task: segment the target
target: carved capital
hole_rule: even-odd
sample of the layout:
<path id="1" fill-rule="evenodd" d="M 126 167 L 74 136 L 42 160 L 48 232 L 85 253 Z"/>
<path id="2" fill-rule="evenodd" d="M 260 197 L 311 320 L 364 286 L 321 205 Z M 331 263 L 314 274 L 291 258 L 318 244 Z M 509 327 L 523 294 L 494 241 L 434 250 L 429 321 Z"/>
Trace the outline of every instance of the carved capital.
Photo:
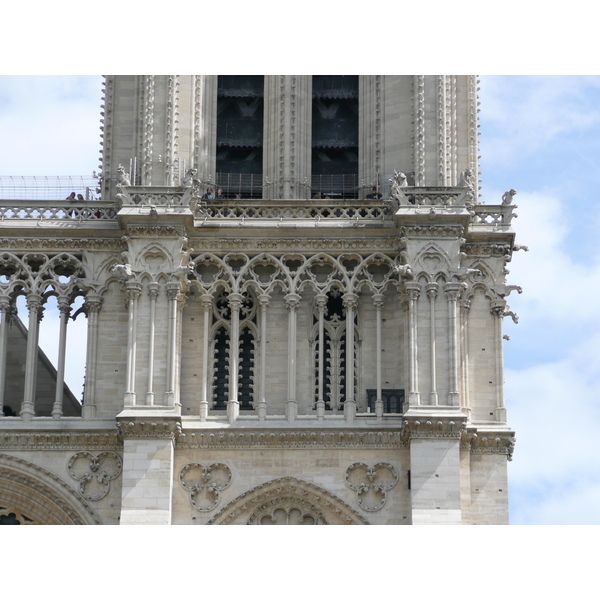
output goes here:
<path id="1" fill-rule="evenodd" d="M 415 282 L 410 283 L 410 282 L 405 284 L 405 289 L 408 296 L 409 300 L 414 301 L 418 300 L 421 292 L 421 285 Z"/>
<path id="2" fill-rule="evenodd" d="M 126 292 L 128 299 L 133 300 L 137 300 L 141 293 L 142 288 L 141 284 L 133 282 L 127 283 Z"/>
<path id="3" fill-rule="evenodd" d="M 372 299 L 374 307 L 379 310 L 383 309 L 384 303 L 384 295 L 380 293 L 378 293 L 373 295 Z"/>
<path id="4" fill-rule="evenodd" d="M 244 300 L 244 295 L 237 293 L 229 293 L 228 300 L 229 306 L 232 311 L 238 311 L 242 308 Z"/>
<path id="5" fill-rule="evenodd" d="M 293 311 L 297 311 L 300 303 L 301 298 L 298 294 L 290 293 L 285 296 L 284 299 L 285 305 L 288 312 Z"/>
<path id="6" fill-rule="evenodd" d="M 152 282 L 148 284 L 148 294 L 152 300 L 157 298 L 159 294 L 160 286 L 157 282 Z"/>
<path id="7" fill-rule="evenodd" d="M 436 299 L 438 292 L 439 287 L 438 284 L 434 283 L 428 283 L 426 287 L 426 290 L 428 298 L 432 301 Z"/>
<path id="8" fill-rule="evenodd" d="M 204 311 L 208 311 L 212 309 L 213 303 L 213 299 L 212 295 L 208 294 L 202 294 L 200 297 L 200 302 L 202 307 Z"/>
<path id="9" fill-rule="evenodd" d="M 261 307 L 261 308 L 265 308 L 268 307 L 271 298 L 270 295 L 266 294 L 263 293 L 258 296 L 258 300 Z"/>
<path id="10" fill-rule="evenodd" d="M 444 291 L 448 300 L 453 301 L 457 301 L 460 295 L 462 288 L 460 283 L 448 283 L 444 285 Z"/>
<path id="11" fill-rule="evenodd" d="M 354 310 L 358 307 L 358 296 L 353 293 L 345 293 L 342 298 L 343 305 L 346 309 L 350 308 Z"/>
<path id="12" fill-rule="evenodd" d="M 466 418 L 459 415 L 455 418 L 433 416 L 429 419 L 425 414 L 421 417 L 404 418 L 402 429 L 403 429 L 403 434 L 408 440 L 416 438 L 453 438 L 460 439 L 466 425 Z"/>

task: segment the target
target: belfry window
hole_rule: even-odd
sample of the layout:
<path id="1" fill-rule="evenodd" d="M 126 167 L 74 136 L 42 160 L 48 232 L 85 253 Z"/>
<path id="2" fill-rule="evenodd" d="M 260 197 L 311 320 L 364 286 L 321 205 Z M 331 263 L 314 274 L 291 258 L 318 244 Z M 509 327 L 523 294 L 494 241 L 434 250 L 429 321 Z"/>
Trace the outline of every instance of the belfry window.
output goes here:
<path id="1" fill-rule="evenodd" d="M 217 186 L 222 187 L 224 197 L 233 197 L 237 194 L 247 197 L 252 197 L 262 177 L 263 146 L 264 75 L 223 75 L 218 77 L 217 108 L 217 141 L 216 156 Z"/>
<path id="2" fill-rule="evenodd" d="M 312 82 L 312 187 L 313 195 L 328 196 L 332 198 L 356 198 L 358 182 L 358 76 L 314 75 Z"/>
<path id="3" fill-rule="evenodd" d="M 229 397 L 231 381 L 233 377 L 237 377 L 238 389 L 238 399 L 241 410 L 250 410 L 254 408 L 255 388 L 254 390 L 255 357 L 257 333 L 256 323 L 257 317 L 256 302 L 250 293 L 245 294 L 239 313 L 239 331 L 238 366 L 237 373 L 232 372 L 231 351 L 234 346 L 231 339 L 232 312 L 228 299 L 228 293 L 223 290 L 217 296 L 213 305 L 212 344 L 213 367 L 212 390 L 212 408 L 218 410 L 226 410 Z"/>

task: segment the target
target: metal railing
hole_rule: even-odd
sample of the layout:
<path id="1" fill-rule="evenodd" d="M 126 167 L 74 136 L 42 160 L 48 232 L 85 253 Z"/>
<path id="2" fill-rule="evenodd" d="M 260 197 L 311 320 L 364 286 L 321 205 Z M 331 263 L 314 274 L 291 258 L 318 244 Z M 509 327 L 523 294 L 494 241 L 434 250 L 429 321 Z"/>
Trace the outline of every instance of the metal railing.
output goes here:
<path id="1" fill-rule="evenodd" d="M 100 199 L 100 192 L 98 186 L 98 179 L 93 177 L 73 176 L 0 176 L 0 199 L 21 200 L 53 200 L 57 201 L 64 200 L 72 193 L 81 194 L 84 201 L 94 201 Z"/>

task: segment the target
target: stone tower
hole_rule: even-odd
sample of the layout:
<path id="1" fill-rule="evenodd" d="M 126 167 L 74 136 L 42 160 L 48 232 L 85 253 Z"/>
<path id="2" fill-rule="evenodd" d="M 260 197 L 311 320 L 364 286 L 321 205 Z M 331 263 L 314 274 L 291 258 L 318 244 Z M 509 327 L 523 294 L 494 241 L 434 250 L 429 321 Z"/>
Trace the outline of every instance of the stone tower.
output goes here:
<path id="1" fill-rule="evenodd" d="M 512 190 L 496 203 L 481 204 L 478 189 L 477 79 L 472 76 L 106 76 L 104 89 L 102 171 L 96 201 L 3 204 L 0 274 L 0 392 L 10 415 L 0 418 L 0 520 L 47 523 L 200 524 L 507 524 L 507 466 L 515 436 L 507 424 L 503 393 L 503 317 L 512 315 L 505 298 L 518 286 L 505 285 L 506 266 L 514 249 Z M 38 395 L 37 340 L 43 305 L 54 295 L 60 308 L 62 363 L 73 302 L 81 296 L 87 325 L 85 392 L 80 416 L 65 416 L 61 364 L 56 369 L 56 394 L 43 403 Z M 23 372 L 9 369 L 12 347 L 7 343 L 17 296 L 26 296 L 28 329 Z M 7 382 L 22 377 L 22 397 L 9 396 Z"/>

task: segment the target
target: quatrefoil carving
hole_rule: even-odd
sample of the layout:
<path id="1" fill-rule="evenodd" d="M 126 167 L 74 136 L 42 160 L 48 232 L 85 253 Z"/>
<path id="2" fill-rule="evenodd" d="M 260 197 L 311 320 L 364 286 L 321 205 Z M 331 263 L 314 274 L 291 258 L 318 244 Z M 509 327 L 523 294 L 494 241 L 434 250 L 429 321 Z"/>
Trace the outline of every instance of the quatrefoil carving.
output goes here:
<path id="1" fill-rule="evenodd" d="M 353 463 L 347 469 L 345 478 L 348 486 L 357 492 L 357 502 L 364 510 L 372 512 L 379 510 L 385 505 L 386 499 L 386 492 L 392 489 L 396 484 L 398 480 L 398 474 L 395 468 L 389 463 L 378 463 L 371 467 L 364 463 Z"/>
<path id="2" fill-rule="evenodd" d="M 118 477 L 122 471 L 122 462 L 120 457 L 114 452 L 102 452 L 96 455 L 85 451 L 74 453 L 69 461 L 67 468 L 69 473 L 75 480 L 79 481 L 79 491 L 84 498 L 91 501 L 96 501 L 102 499 L 108 494 L 110 487 L 110 481 Z"/>
<path id="3" fill-rule="evenodd" d="M 231 471 L 227 465 L 219 463 L 215 463 L 205 466 L 199 463 L 189 463 L 181 469 L 179 478 L 182 486 L 187 490 L 191 492 L 191 503 L 198 511 L 209 511 L 215 508 L 219 502 L 220 498 L 220 491 L 228 487 L 231 481 L 232 477 Z"/>

